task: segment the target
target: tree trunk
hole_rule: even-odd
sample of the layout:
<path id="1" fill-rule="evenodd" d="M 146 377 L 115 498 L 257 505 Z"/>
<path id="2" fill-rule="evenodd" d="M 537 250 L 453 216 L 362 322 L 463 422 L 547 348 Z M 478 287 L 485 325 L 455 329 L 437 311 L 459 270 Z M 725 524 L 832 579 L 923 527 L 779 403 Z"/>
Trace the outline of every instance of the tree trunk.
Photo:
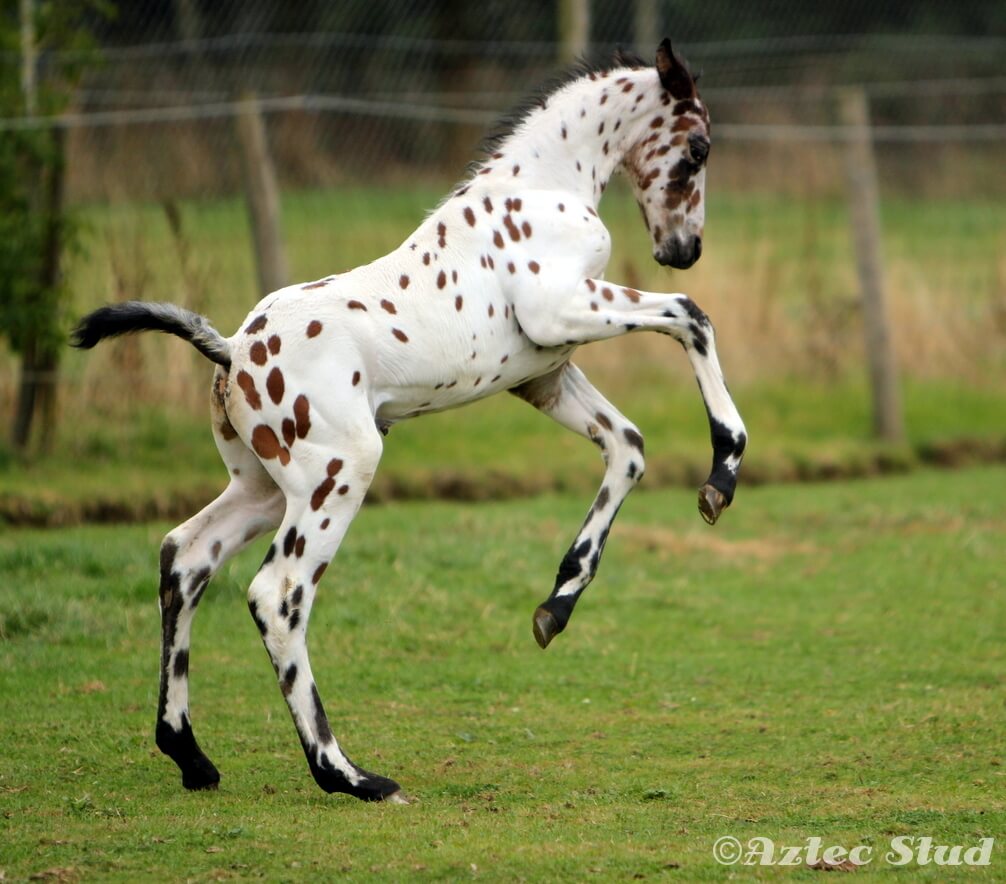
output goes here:
<path id="1" fill-rule="evenodd" d="M 57 418 L 58 371 L 60 351 L 58 300 L 61 272 L 65 170 L 65 132 L 56 128 L 52 132 L 52 150 L 48 168 L 44 169 L 42 201 L 46 230 L 36 296 L 39 303 L 34 318 L 32 331 L 22 350 L 21 375 L 11 440 L 17 450 L 26 451 L 29 446 L 36 414 L 40 417 L 38 447 L 43 453 L 51 449 Z"/>

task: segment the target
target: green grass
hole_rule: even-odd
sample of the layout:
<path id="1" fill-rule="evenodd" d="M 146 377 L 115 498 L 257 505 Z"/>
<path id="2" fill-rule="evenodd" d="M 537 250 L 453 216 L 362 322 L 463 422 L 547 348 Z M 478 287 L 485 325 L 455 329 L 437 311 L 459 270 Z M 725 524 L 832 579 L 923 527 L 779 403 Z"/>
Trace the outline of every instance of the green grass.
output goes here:
<path id="1" fill-rule="evenodd" d="M 750 442 L 742 474 L 749 483 L 863 475 L 909 469 L 928 461 L 1006 460 L 1001 414 L 1006 407 L 1004 392 L 982 387 L 962 390 L 952 383 L 911 383 L 904 388 L 908 443 L 895 449 L 872 442 L 867 396 L 862 384 L 847 382 L 833 385 L 767 384 L 739 391 L 736 398 L 748 425 Z M 208 417 L 174 409 L 158 409 L 137 404 L 95 417 L 61 438 L 52 456 L 32 463 L 0 460 L 0 521 L 55 525 L 98 520 L 170 517 L 194 511 L 220 492 L 228 479 L 211 438 Z M 599 480 L 603 465 L 595 447 L 511 396 L 498 396 L 471 406 L 395 426 L 388 437 L 370 499 L 450 497 L 496 499 L 559 490 L 591 491 Z M 706 478 L 711 460 L 707 415 L 679 350 L 668 348 L 668 364 L 651 366 L 640 387 L 601 378 L 600 386 L 641 428 L 646 439 L 648 486 L 696 486 Z"/>
<path id="2" fill-rule="evenodd" d="M 219 792 L 185 794 L 172 765 L 151 744 L 157 657 L 156 558 L 164 525 L 7 531 L 0 536 L 0 689 L 4 762 L 0 769 L 0 870 L 15 881 L 53 869 L 82 880 L 351 879 L 627 880 L 632 878 L 721 879 L 729 874 L 709 854 L 717 836 L 768 837 L 792 845 L 818 835 L 828 844 L 885 846 L 894 835 L 932 836 L 937 842 L 973 844 L 983 836 L 1006 837 L 1002 747 L 1006 612 L 1002 565 L 1006 468 L 994 467 L 842 483 L 745 488 L 715 530 L 700 524 L 691 491 L 638 492 L 623 509 L 598 576 L 564 633 L 542 654 L 530 635 L 530 617 L 587 506 L 587 494 L 491 504 L 403 503 L 364 509 L 322 586 L 310 630 L 314 669 L 338 734 L 356 761 L 397 778 L 419 801 L 410 807 L 370 806 L 321 794 L 313 785 L 243 597 L 262 547 L 225 566 L 199 609 L 192 650 L 194 725 L 224 778 Z M 932 881 L 972 874 L 929 868 L 903 871 Z M 1003 844 L 997 843 L 990 876 L 1002 879 Z M 894 871 L 875 859 L 871 873 Z"/>

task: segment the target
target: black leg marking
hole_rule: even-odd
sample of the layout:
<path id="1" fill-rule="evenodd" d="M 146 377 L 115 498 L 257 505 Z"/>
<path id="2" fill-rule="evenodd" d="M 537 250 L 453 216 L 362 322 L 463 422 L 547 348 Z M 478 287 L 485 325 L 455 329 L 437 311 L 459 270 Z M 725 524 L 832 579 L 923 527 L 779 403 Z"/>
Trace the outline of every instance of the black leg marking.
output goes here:
<path id="1" fill-rule="evenodd" d="M 288 696 L 292 691 L 296 681 L 298 670 L 296 664 L 291 664 L 287 669 L 282 679 L 281 688 L 284 696 Z"/>
<path id="2" fill-rule="evenodd" d="M 189 652 L 186 648 L 176 654 L 173 667 L 174 676 L 179 679 L 187 677 L 189 662 Z"/>
<path id="3" fill-rule="evenodd" d="M 316 732 L 320 740 L 324 743 L 328 743 L 333 741 L 334 737 L 323 708 L 320 697 L 317 690 L 316 684 L 312 684 L 311 689 L 312 699 L 314 707 L 315 723 Z"/>
<path id="4" fill-rule="evenodd" d="M 301 734 L 301 741 L 313 777 L 321 789 L 327 793 L 344 793 L 366 801 L 381 801 L 400 791 L 400 786 L 393 780 L 362 769 L 352 764 L 360 781 L 354 785 L 344 773 L 332 764 L 323 749 L 319 752 L 319 744 L 307 742 Z M 317 691 L 316 685 L 312 684 L 311 690 L 315 716 L 315 727 L 319 738 L 323 744 L 332 742 L 334 738 Z"/>
<path id="5" fill-rule="evenodd" d="M 335 768 L 323 752 L 319 755 L 317 745 L 305 745 L 305 752 L 312 775 L 320 788 L 327 793 L 344 793 L 365 801 L 383 801 L 401 790 L 399 784 L 393 780 L 354 766 L 360 779 L 356 785 L 352 784 L 343 772 Z"/>
<path id="6" fill-rule="evenodd" d="M 214 789 L 219 785 L 220 775 L 216 768 L 200 749 L 195 739 L 187 716 L 183 714 L 181 731 L 176 731 L 165 721 L 159 719 L 156 730 L 156 743 L 160 751 L 172 759 L 181 770 L 183 786 L 191 790 Z"/>
<path id="7" fill-rule="evenodd" d="M 624 431 L 624 436 L 627 442 L 639 451 L 641 455 L 644 454 L 644 442 L 643 438 L 639 432 L 631 428 L 626 428 Z"/>
<path id="8" fill-rule="evenodd" d="M 268 631 L 268 627 L 266 623 L 259 614 L 257 604 L 255 600 L 249 600 L 248 604 L 250 612 L 261 635 L 265 637 Z"/>
<path id="9" fill-rule="evenodd" d="M 155 734 L 156 746 L 172 759 L 181 770 L 183 785 L 188 789 L 215 789 L 220 779 L 219 772 L 200 749 L 194 737 L 187 715 L 182 715 L 181 730 L 175 731 L 164 718 L 167 706 L 168 681 L 171 676 L 177 679 L 188 677 L 189 649 L 182 649 L 175 654 L 173 664 L 171 658 L 177 630 L 177 621 L 184 604 L 181 588 L 181 574 L 173 569 L 178 550 L 178 546 L 169 540 L 162 545 L 160 566 L 161 574 L 159 595 L 161 604 L 162 634 L 161 676 L 158 704 L 158 716 Z M 210 579 L 209 567 L 194 574 L 190 584 L 190 603 L 194 608 Z"/>
<path id="10" fill-rule="evenodd" d="M 276 553 L 276 548 L 275 544 L 271 544 L 260 566 L 259 571 L 260 571 L 272 562 Z"/>
<path id="11" fill-rule="evenodd" d="M 727 459 L 731 458 L 738 464 L 746 448 L 746 435 L 742 432 L 736 440 L 733 433 L 710 413 L 709 419 L 713 452 L 712 468 L 707 483 L 720 492 L 724 496 L 727 506 L 731 503 L 735 492 L 737 477 L 736 472 L 727 465 Z"/>

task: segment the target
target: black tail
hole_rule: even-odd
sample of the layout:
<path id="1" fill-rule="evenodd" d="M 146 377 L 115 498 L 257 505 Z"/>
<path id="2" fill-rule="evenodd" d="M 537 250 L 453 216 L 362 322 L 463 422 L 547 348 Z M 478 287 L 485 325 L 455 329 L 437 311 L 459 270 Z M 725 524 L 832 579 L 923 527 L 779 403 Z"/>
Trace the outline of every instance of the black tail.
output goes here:
<path id="1" fill-rule="evenodd" d="M 172 304 L 129 301 L 103 307 L 89 314 L 82 319 L 72 333 L 71 343 L 74 347 L 89 349 L 105 338 L 134 332 L 152 330 L 173 334 L 190 342 L 207 358 L 229 369 L 231 361 L 230 344 L 209 323 L 205 318 L 184 308 Z"/>

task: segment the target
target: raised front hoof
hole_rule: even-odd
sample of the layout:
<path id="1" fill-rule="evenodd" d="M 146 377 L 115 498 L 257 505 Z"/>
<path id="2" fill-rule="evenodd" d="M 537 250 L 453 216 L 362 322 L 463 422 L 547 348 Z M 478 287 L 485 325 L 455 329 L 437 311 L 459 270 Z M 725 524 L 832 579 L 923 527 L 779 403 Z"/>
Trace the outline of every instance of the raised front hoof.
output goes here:
<path id="1" fill-rule="evenodd" d="M 709 525 L 715 524 L 722 512 L 729 505 L 726 497 L 718 490 L 710 484 L 706 484 L 698 491 L 698 505 L 701 516 Z"/>
<path id="2" fill-rule="evenodd" d="M 561 631 L 561 629 L 554 615 L 543 606 L 539 606 L 536 610 L 533 617 L 533 634 L 539 646 L 543 649 L 547 648 L 552 639 Z"/>

